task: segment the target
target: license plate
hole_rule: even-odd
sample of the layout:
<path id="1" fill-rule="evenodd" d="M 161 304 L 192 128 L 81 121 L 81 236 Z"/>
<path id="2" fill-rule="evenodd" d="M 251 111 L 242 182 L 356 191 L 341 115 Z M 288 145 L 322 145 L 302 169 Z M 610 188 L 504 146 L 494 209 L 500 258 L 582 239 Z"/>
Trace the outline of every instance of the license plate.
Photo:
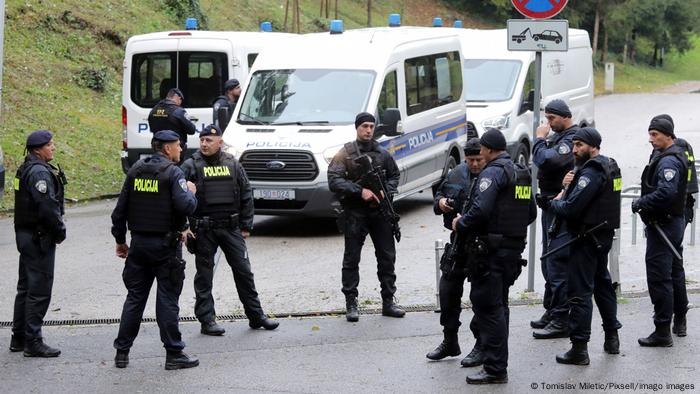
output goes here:
<path id="1" fill-rule="evenodd" d="M 253 189 L 253 196 L 255 199 L 278 200 L 295 200 L 295 191 L 287 189 Z"/>

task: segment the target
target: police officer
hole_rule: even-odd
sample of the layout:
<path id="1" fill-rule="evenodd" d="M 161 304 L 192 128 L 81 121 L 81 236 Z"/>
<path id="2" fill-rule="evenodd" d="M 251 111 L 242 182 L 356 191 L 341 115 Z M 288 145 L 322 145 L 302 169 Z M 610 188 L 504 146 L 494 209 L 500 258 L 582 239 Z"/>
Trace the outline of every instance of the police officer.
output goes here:
<path id="1" fill-rule="evenodd" d="M 674 143 L 674 125 L 666 119 L 654 118 L 649 125 L 649 141 L 658 153 L 651 158 L 642 175 L 642 196 L 632 204 L 632 210 L 639 213 L 646 226 L 647 247 L 645 256 L 649 294 L 654 307 L 654 317 L 655 331 L 647 337 L 637 340 L 641 346 L 669 347 L 673 345 L 670 326 L 673 317 L 676 333 L 685 333 L 685 318 L 688 308 L 688 302 L 682 258 L 678 258 L 675 253 L 682 257 L 682 243 L 685 224 L 685 214 L 687 183 L 692 174 L 688 164 L 688 159 L 683 149 Z"/>
<path id="2" fill-rule="evenodd" d="M 224 132 L 233 114 L 241 93 L 241 87 L 239 81 L 236 79 L 230 79 L 224 83 L 224 94 L 215 99 L 213 105 L 213 124 L 217 126 L 223 132 Z"/>
<path id="3" fill-rule="evenodd" d="M 435 194 L 434 205 L 434 211 L 436 215 L 442 215 L 445 227 L 451 230 L 453 219 L 467 207 L 470 189 L 475 182 L 485 163 L 480 151 L 479 138 L 471 138 L 465 146 L 465 162 L 459 165 L 449 172 L 446 179 L 439 187 Z M 428 359 L 439 360 L 449 356 L 456 356 L 461 354 L 457 333 L 460 325 L 461 303 L 466 276 L 461 272 L 448 273 L 444 272 L 440 279 L 440 304 L 441 310 L 440 323 L 443 327 L 444 340 L 438 347 L 426 355 Z M 476 322 L 473 318 L 470 327 L 477 342 L 470 354 L 461 361 L 463 366 L 475 366 L 481 364 L 481 353 L 478 344 L 479 337 L 476 331 Z M 454 237 L 452 237 L 452 243 L 454 246 Z"/>
<path id="4" fill-rule="evenodd" d="M 159 101 L 153 109 L 149 112 L 148 120 L 150 131 L 154 134 L 159 131 L 166 130 L 175 131 L 178 135 L 183 153 L 181 159 L 184 159 L 187 147 L 187 135 L 195 135 L 196 129 L 194 123 L 187 118 L 186 111 L 181 107 L 184 100 L 184 96 L 181 90 L 177 88 L 173 88 L 168 91 L 165 99 Z"/>
<path id="5" fill-rule="evenodd" d="M 538 127 L 536 131 L 536 140 L 533 147 L 533 162 L 538 168 L 539 193 L 536 200 L 542 211 L 543 255 L 548 250 L 568 241 L 567 234 L 560 234 L 555 238 L 549 234 L 554 215 L 549 208 L 549 202 L 561 191 L 563 178 L 574 166 L 572 137 L 579 126 L 573 123 L 571 111 L 563 100 L 555 99 L 545 106 L 545 114 L 548 124 Z M 564 338 L 569 335 L 567 321 L 568 311 L 566 283 L 567 273 L 568 247 L 542 261 L 541 266 L 545 284 L 543 303 L 546 311 L 541 318 L 530 323 L 535 330 L 532 335 L 537 339 Z M 547 138 L 550 129 L 555 132 L 551 137 Z"/>
<path id="6" fill-rule="evenodd" d="M 329 164 L 328 175 L 329 189 L 336 194 L 343 208 L 345 247 L 342 268 L 342 291 L 345 295 L 347 311 L 346 319 L 351 322 L 359 321 L 358 301 L 359 267 L 361 250 L 368 233 L 374 245 L 383 302 L 382 315 L 393 317 L 403 317 L 406 313 L 396 305 L 394 301 L 396 275 L 395 274 L 395 247 L 391 223 L 383 216 L 378 207 L 381 199 L 392 199 L 397 192 L 400 175 L 398 168 L 392 156 L 373 139 L 376 121 L 372 114 L 363 112 L 356 115 L 355 123 L 357 139 L 344 145 Z M 357 160 L 362 154 L 369 157 L 373 166 L 380 169 L 384 176 L 388 195 L 378 195 L 364 185 L 362 169 Z"/>
<path id="7" fill-rule="evenodd" d="M 56 244 L 63 242 L 66 237 L 66 228 L 63 221 L 64 207 L 64 186 L 67 182 L 63 172 L 49 163 L 54 159 L 55 146 L 52 133 L 47 130 L 39 130 L 31 133 L 26 140 L 26 148 L 28 152 L 23 164 L 18 168 L 14 182 L 15 190 L 14 224 L 17 248 L 20 254 L 17 293 L 15 300 L 10 351 L 15 352 L 23 351 L 24 357 L 58 357 L 62 351 L 43 343 L 42 329 L 43 319 L 48 309 L 51 298 L 54 272 Z"/>
<path id="8" fill-rule="evenodd" d="M 604 351 L 610 354 L 619 354 L 618 329 L 622 327 L 617 318 L 616 295 L 607 266 L 607 256 L 612 244 L 615 229 L 619 228 L 620 214 L 621 172 L 615 160 L 599 154 L 601 136 L 595 128 L 584 127 L 576 131 L 573 138 L 573 151 L 578 171 L 568 173 L 563 182 L 567 187 L 566 192 L 562 191 L 551 203 L 551 210 L 558 219 L 564 221 L 565 231 L 578 240 L 572 244 L 569 257 L 568 276 L 568 295 L 570 308 L 569 327 L 572 348 L 565 353 L 556 357 L 556 362 L 566 364 L 589 365 L 587 345 L 590 339 L 592 312 L 592 295 L 594 296 L 602 319 L 605 333 Z"/>
<path id="9" fill-rule="evenodd" d="M 474 252 L 468 252 L 467 259 L 473 267 L 469 269 L 471 284 L 470 298 L 473 308 L 482 356 L 483 370 L 466 378 L 468 384 L 507 383 L 508 335 L 509 314 L 508 301 L 508 291 L 521 272 L 523 264 L 520 253 L 524 250 L 528 224 L 536 219 L 536 205 L 532 196 L 530 172 L 527 168 L 516 166 L 506 152 L 506 140 L 498 129 L 490 129 L 481 136 L 481 151 L 486 163 L 476 182 L 468 211 L 463 215 L 457 215 L 453 222 L 453 230 L 476 237 Z"/>
<path id="10" fill-rule="evenodd" d="M 139 160 L 128 172 L 116 206 L 112 214 L 112 234 L 116 241 L 116 256 L 126 259 L 122 277 L 128 292 L 123 308 L 118 335 L 114 342 L 116 351 L 115 366 L 122 369 L 128 365 L 128 353 L 138 333 L 143 313 L 154 279 L 157 279 L 156 308 L 156 317 L 162 341 L 166 350 L 165 370 L 196 367 L 199 363 L 198 359 L 189 356 L 182 351 L 185 346 L 178 327 L 179 301 L 184 279 L 184 261 L 177 257 L 182 231 L 186 224 L 186 216 L 193 213 L 197 205 L 195 184 L 186 181 L 183 172 L 174 164 L 180 160 L 181 149 L 178 134 L 170 130 L 163 130 L 155 133 L 152 143 L 155 154 L 151 157 Z M 127 224 L 131 234 L 131 247 L 126 244 Z"/>
<path id="11" fill-rule="evenodd" d="M 221 150 L 222 144 L 221 131 L 216 125 L 209 125 L 200 134 L 200 150 L 182 164 L 182 168 L 186 178 L 197 186 L 198 207 L 189 219 L 190 226 L 188 247 L 196 256 L 196 271 L 194 283 L 196 297 L 195 313 L 201 324 L 201 333 L 207 335 L 224 335 L 225 329 L 217 324 L 212 289 L 216 250 L 220 246 L 232 270 L 239 298 L 243 304 L 251 329 L 263 327 L 269 331 L 278 327 L 279 323 L 267 318 L 262 310 L 256 289 L 244 238 L 248 237 L 253 226 L 253 207 L 252 190 L 244 170 L 234 156 Z"/>

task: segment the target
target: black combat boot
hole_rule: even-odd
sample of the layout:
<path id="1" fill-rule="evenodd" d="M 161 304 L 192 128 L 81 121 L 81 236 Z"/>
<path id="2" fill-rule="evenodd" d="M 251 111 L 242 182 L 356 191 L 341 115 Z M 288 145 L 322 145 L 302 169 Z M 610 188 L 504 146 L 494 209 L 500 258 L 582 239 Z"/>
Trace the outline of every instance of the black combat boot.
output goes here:
<path id="1" fill-rule="evenodd" d="M 564 322 L 559 322 L 552 320 L 542 329 L 537 330 L 533 331 L 533 337 L 536 339 L 545 339 L 564 338 L 568 338 L 569 336 L 568 324 Z"/>
<path id="2" fill-rule="evenodd" d="M 392 298 L 388 298 L 383 300 L 382 315 L 385 316 L 393 317 L 397 318 L 401 318 L 405 316 L 405 311 L 397 306 Z"/>
<path id="3" fill-rule="evenodd" d="M 457 356 L 461 354 L 461 350 L 458 341 L 458 337 L 456 333 L 444 333 L 444 340 L 433 351 L 429 352 L 426 356 L 428 359 L 436 361 L 452 356 Z"/>
<path id="4" fill-rule="evenodd" d="M 115 360 L 115 367 L 118 368 L 124 368 L 128 366 L 129 362 L 129 350 L 118 350 L 116 351 Z"/>
<path id="5" fill-rule="evenodd" d="M 249 320 L 249 327 L 253 329 L 263 328 L 266 330 L 274 330 L 279 326 L 279 322 L 270 319 L 265 316 L 261 317 L 263 318 L 257 319 Z"/>
<path id="6" fill-rule="evenodd" d="M 466 382 L 469 384 L 499 384 L 508 383 L 507 371 L 502 374 L 498 375 L 491 374 L 482 369 L 477 373 L 473 375 L 468 375 L 466 378 Z"/>
<path id="7" fill-rule="evenodd" d="M 530 324 L 531 328 L 536 329 L 544 329 L 551 320 L 551 317 L 549 313 L 549 311 L 545 311 L 541 318 L 537 320 L 530 321 Z"/>
<path id="8" fill-rule="evenodd" d="M 572 341 L 572 348 L 564 354 L 558 355 L 556 357 L 556 361 L 561 364 L 580 365 L 589 365 L 590 361 L 589 356 L 587 350 L 587 342 L 576 341 Z"/>
<path id="9" fill-rule="evenodd" d="M 680 337 L 685 337 L 687 334 L 687 323 L 686 316 L 684 315 L 674 315 L 672 331 L 675 334 Z"/>
<path id="10" fill-rule="evenodd" d="M 199 365 L 199 361 L 196 357 L 192 357 L 180 350 L 166 350 L 166 355 L 165 370 L 172 370 L 190 368 L 196 367 Z"/>
<path id="11" fill-rule="evenodd" d="M 15 334 L 11 336 L 11 341 L 10 346 L 9 348 L 11 352 L 19 352 L 24 350 L 25 346 L 25 340 L 24 336 L 20 336 L 20 335 Z"/>
<path id="12" fill-rule="evenodd" d="M 53 348 L 45 344 L 41 338 L 26 342 L 23 355 L 26 357 L 42 357 L 46 358 L 57 357 L 62 353 L 59 349 Z"/>
<path id="13" fill-rule="evenodd" d="M 347 298 L 346 301 L 346 320 L 349 322 L 356 322 L 359 320 L 359 316 L 358 303 L 357 298 Z"/>
<path id="14" fill-rule="evenodd" d="M 212 320 L 210 321 L 206 321 L 201 323 L 201 331 L 200 329 L 201 334 L 213 336 L 220 336 L 225 333 L 225 329 L 219 325 L 218 325 L 216 321 Z"/>
<path id="15" fill-rule="evenodd" d="M 620 345 L 618 333 L 618 330 L 610 330 L 605 332 L 604 351 L 609 354 L 619 354 L 619 349 Z"/>
<path id="16" fill-rule="evenodd" d="M 483 365 L 483 354 L 480 348 L 476 344 L 471 352 L 463 359 L 461 361 L 461 366 L 468 368 Z"/>
<path id="17" fill-rule="evenodd" d="M 670 324 L 664 324 L 662 325 L 657 325 L 655 331 L 645 338 L 639 338 L 638 341 L 639 344 L 644 347 L 669 347 L 673 346 L 673 341 L 670 330 Z"/>

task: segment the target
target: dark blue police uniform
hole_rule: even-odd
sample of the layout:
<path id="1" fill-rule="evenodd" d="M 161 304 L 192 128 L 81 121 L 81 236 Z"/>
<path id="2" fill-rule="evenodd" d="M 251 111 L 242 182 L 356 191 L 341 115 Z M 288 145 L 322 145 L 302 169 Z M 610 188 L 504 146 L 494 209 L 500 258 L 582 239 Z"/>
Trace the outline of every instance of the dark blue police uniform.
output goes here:
<path id="1" fill-rule="evenodd" d="M 196 128 L 194 123 L 187 118 L 186 111 L 171 100 L 166 98 L 158 102 L 150 112 L 148 117 L 149 129 L 153 133 L 164 130 L 170 130 L 174 131 L 178 134 L 181 146 L 183 150 L 183 156 L 186 151 L 187 143 L 187 136 L 196 134 Z"/>

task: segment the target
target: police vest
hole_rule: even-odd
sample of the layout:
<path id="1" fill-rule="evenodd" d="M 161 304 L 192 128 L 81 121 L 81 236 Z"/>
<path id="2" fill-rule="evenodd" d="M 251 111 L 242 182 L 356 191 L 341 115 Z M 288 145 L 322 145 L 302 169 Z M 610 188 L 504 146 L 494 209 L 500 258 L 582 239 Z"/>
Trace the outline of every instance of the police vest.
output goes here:
<path id="1" fill-rule="evenodd" d="M 573 134 L 578 130 L 578 126 L 572 126 L 572 127 L 558 134 L 553 141 L 547 142 L 547 148 L 556 150 L 558 154 L 566 154 L 570 156 L 567 166 L 552 169 L 546 168 L 538 169 L 538 173 L 537 175 L 539 186 L 543 193 L 556 195 L 560 192 L 563 179 L 568 172 L 573 169 L 574 164 L 572 152 L 568 145 L 564 144 L 563 140 L 568 136 Z M 567 153 L 560 153 L 565 151 Z"/>
<path id="2" fill-rule="evenodd" d="M 674 144 L 663 152 L 653 157 L 642 173 L 641 196 L 646 195 L 655 191 L 657 187 L 656 182 L 657 169 L 659 161 L 664 157 L 669 156 L 673 156 L 682 164 L 683 168 L 681 175 L 680 173 L 679 191 L 668 204 L 665 212 L 646 213 L 652 217 L 656 214 L 662 216 L 666 214 L 677 216 L 684 215 L 684 211 L 686 199 L 686 187 L 691 173 L 688 167 L 688 160 L 683 148 Z"/>
<path id="3" fill-rule="evenodd" d="M 596 167 L 605 174 L 606 178 L 605 184 L 596 197 L 589 203 L 581 221 L 588 228 L 595 226 L 605 221 L 609 223 L 601 229 L 610 230 L 620 228 L 620 212 L 622 181 L 620 168 L 614 159 L 599 155 L 589 160 L 584 164 L 583 169 L 589 166 Z M 578 177 L 571 184 L 576 185 Z"/>
<path id="4" fill-rule="evenodd" d="M 222 133 L 224 132 L 233 114 L 235 107 L 235 103 L 230 103 L 227 96 L 223 95 L 218 97 L 214 100 L 213 107 L 213 123 L 220 128 Z"/>
<path id="5" fill-rule="evenodd" d="M 127 175 L 127 183 L 129 199 L 127 218 L 129 230 L 133 232 L 156 233 L 166 233 L 176 228 L 171 192 L 171 182 L 167 173 L 169 167 L 174 164 L 166 159 L 155 161 L 146 159 L 138 162 L 131 168 Z"/>
<path id="6" fill-rule="evenodd" d="M 698 183 L 696 170 L 695 165 L 695 160 L 692 147 L 690 145 L 686 140 L 680 138 L 676 138 L 673 145 L 677 145 L 684 150 L 684 152 L 688 161 L 688 166 L 690 170 L 689 178 L 688 179 L 686 193 L 689 194 L 694 194 L 699 192 Z"/>
<path id="7" fill-rule="evenodd" d="M 163 130 L 172 130 L 181 134 L 181 130 L 179 130 L 178 123 L 171 119 L 174 111 L 179 107 L 172 102 L 164 100 L 161 100 L 151 111 L 148 118 L 149 128 L 152 133 Z"/>
<path id="8" fill-rule="evenodd" d="M 194 216 L 199 217 L 207 216 L 216 217 L 225 217 L 239 212 L 240 204 L 240 193 L 237 180 L 238 176 L 236 171 L 237 167 L 235 158 L 230 154 L 222 152 L 217 164 L 208 164 L 199 151 L 192 156 L 197 178 L 197 191 L 196 195 L 198 203 Z"/>
<path id="9" fill-rule="evenodd" d="M 488 223 L 488 233 L 498 234 L 509 237 L 525 237 L 527 234 L 527 229 L 529 222 L 530 205 L 532 197 L 532 190 L 531 185 L 532 179 L 529 169 L 519 164 L 515 164 L 508 158 L 499 158 L 488 164 L 503 168 L 509 182 L 507 186 L 499 192 L 494 206 L 495 208 Z"/>
<path id="10" fill-rule="evenodd" d="M 39 186 L 29 184 L 28 176 L 31 169 L 35 166 L 43 166 L 48 170 L 52 177 L 55 196 L 59 203 L 60 209 L 60 214 L 64 215 L 64 183 L 60 177 L 55 173 L 59 170 L 47 163 L 39 160 L 25 160 L 25 162 L 18 168 L 14 179 L 13 186 L 15 193 L 15 205 L 14 210 L 15 214 L 14 221 L 15 228 L 21 228 L 34 229 L 40 224 L 38 215 L 39 209 L 31 194 L 30 188 Z"/>

